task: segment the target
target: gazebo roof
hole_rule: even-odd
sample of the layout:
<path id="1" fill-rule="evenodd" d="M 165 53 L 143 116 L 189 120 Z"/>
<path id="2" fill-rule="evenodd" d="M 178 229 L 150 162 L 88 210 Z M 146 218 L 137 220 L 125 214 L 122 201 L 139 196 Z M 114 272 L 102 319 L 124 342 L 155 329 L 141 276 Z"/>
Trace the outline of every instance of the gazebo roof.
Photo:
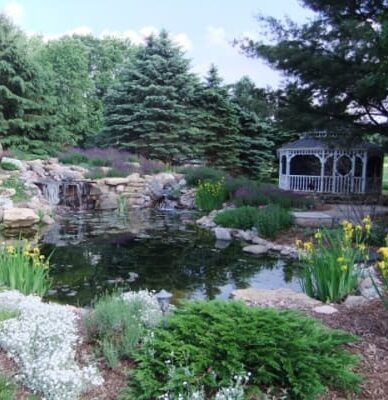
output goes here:
<path id="1" fill-rule="evenodd" d="M 343 149 L 345 146 L 347 150 L 364 150 L 376 152 L 380 152 L 382 151 L 380 147 L 371 143 L 365 142 L 354 143 L 353 145 L 345 144 L 339 137 L 331 136 L 316 137 L 312 136 L 306 136 L 299 139 L 285 144 L 278 149 L 281 150 L 309 149 L 336 149 L 334 148 Z"/>

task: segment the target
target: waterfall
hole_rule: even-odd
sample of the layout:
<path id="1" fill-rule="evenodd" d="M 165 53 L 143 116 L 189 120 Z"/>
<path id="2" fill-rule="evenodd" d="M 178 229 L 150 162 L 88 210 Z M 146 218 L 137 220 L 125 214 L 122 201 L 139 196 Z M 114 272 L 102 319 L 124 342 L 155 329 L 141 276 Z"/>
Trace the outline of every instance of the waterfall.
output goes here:
<path id="1" fill-rule="evenodd" d="M 36 183 L 40 188 L 43 195 L 50 205 L 62 205 L 76 209 L 89 209 L 94 208 L 94 202 L 90 197 L 90 185 L 88 182 L 67 180 L 61 181 L 47 180 Z"/>
<path id="2" fill-rule="evenodd" d="M 49 203 L 51 206 L 58 205 L 60 202 L 60 195 L 59 197 L 60 189 L 60 182 L 54 181 L 47 181 L 43 183 L 42 182 L 41 187 L 42 193 L 44 197 Z"/>

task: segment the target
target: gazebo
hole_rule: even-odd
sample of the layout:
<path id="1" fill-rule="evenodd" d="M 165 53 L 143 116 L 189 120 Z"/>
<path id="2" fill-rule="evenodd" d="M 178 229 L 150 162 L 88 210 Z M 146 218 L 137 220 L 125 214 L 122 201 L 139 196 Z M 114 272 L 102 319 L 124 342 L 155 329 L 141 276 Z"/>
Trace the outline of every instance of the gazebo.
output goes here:
<path id="1" fill-rule="evenodd" d="M 334 135 L 329 135 L 324 132 L 302 134 L 298 140 L 286 144 L 278 149 L 279 165 L 279 188 L 292 191 L 343 194 L 376 194 L 381 193 L 383 168 L 383 152 L 378 146 L 368 143 L 351 144 L 345 145 Z"/>

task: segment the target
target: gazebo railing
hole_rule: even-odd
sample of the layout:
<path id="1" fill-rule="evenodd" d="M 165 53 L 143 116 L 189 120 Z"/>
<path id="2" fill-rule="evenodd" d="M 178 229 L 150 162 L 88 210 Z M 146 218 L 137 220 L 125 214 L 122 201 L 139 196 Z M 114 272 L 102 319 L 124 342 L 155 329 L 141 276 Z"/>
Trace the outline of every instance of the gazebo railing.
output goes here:
<path id="1" fill-rule="evenodd" d="M 309 192 L 334 193 L 364 193 L 363 177 L 339 176 L 324 176 L 292 175 L 280 176 L 280 188 L 287 190 Z"/>

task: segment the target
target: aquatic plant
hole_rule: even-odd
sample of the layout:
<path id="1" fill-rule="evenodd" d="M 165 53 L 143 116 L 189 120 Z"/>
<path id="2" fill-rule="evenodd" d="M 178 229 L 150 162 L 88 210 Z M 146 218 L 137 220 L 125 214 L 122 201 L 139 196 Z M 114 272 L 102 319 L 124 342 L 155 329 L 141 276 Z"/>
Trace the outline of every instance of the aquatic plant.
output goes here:
<path id="1" fill-rule="evenodd" d="M 378 295 L 386 308 L 388 309 L 388 234 L 386 240 L 386 246 L 378 249 L 378 253 L 381 259 L 377 263 L 377 267 L 380 273 L 381 279 L 382 284 L 380 288 L 378 284 L 377 284 L 372 275 L 371 277 L 373 284 Z"/>
<path id="2" fill-rule="evenodd" d="M 13 245 L 7 245 L 3 244 L 0 249 L 0 284 L 12 289 L 15 289 L 24 294 L 36 294 L 42 296 L 46 293 L 50 286 L 51 282 L 49 275 L 49 262 L 44 255 L 40 254 L 40 249 L 37 247 L 33 248 L 27 241 L 18 242 Z"/>
<path id="3" fill-rule="evenodd" d="M 365 217 L 362 224 L 354 225 L 350 222 L 346 220 L 342 222 L 342 229 L 329 231 L 328 229 L 322 229 L 317 231 L 314 236 L 314 240 L 303 242 L 297 240 L 296 245 L 299 250 L 300 258 L 303 264 L 301 283 L 303 291 L 309 296 L 324 302 L 341 302 L 351 293 L 357 288 L 360 276 L 360 271 L 356 267 L 355 263 L 366 262 L 368 259 L 369 251 L 366 242 L 371 230 L 372 225 L 369 217 Z"/>

